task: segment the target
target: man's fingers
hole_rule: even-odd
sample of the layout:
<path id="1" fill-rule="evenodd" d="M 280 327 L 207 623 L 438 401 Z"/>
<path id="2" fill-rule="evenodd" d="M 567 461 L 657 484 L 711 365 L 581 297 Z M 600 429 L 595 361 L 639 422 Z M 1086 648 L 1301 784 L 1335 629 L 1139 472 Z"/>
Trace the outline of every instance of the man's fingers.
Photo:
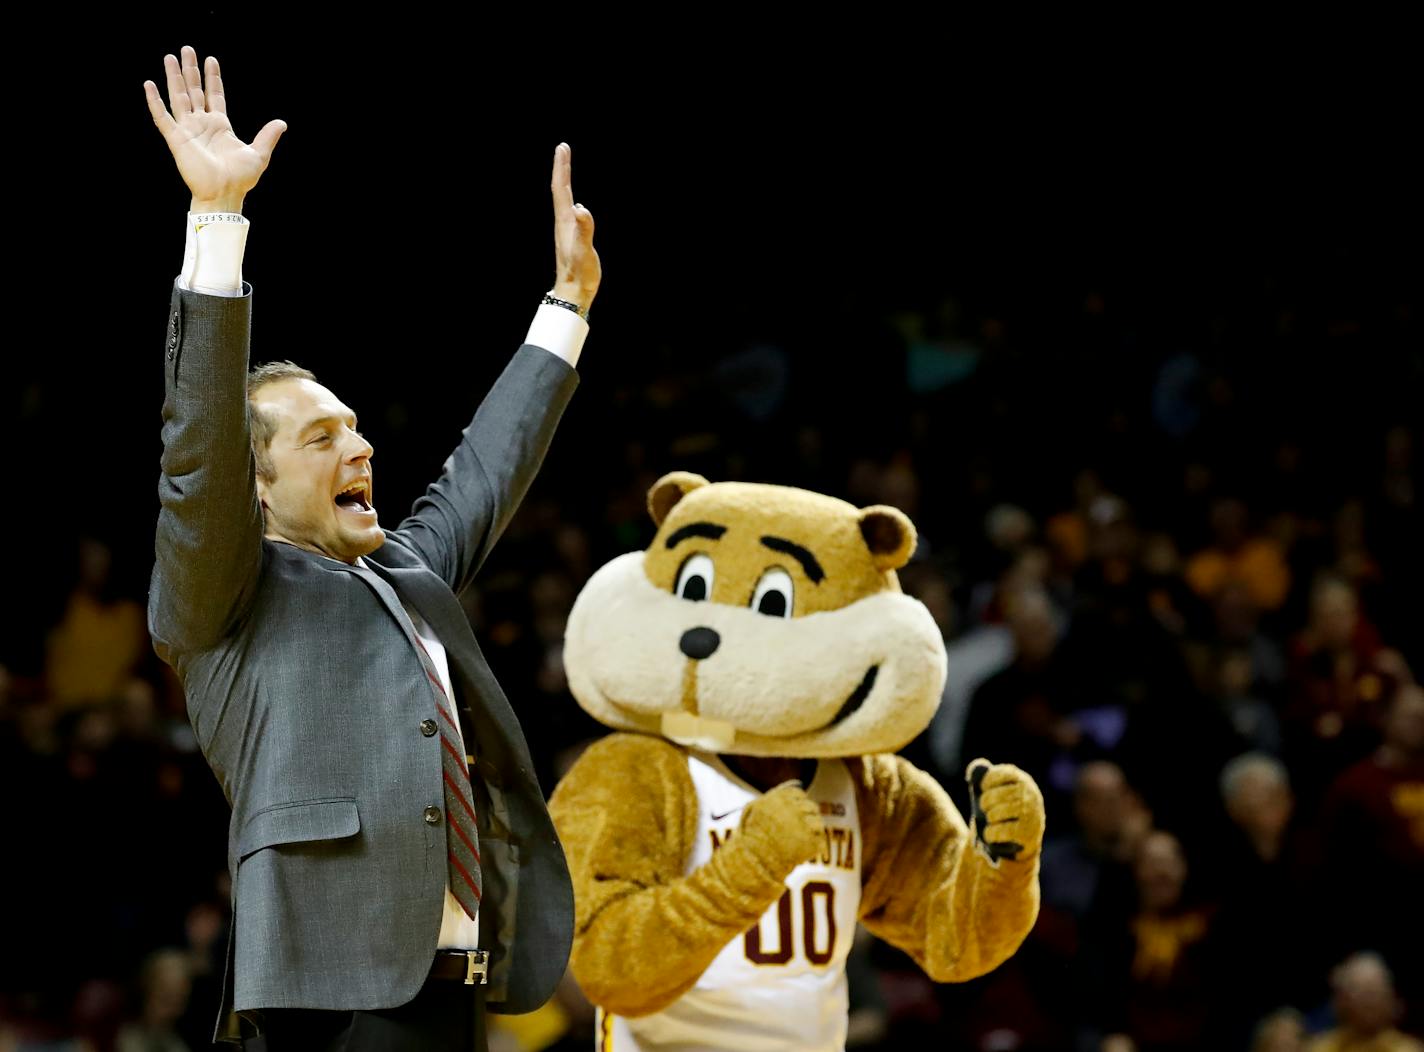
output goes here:
<path id="1" fill-rule="evenodd" d="M 181 71 L 179 60 L 171 54 L 164 56 L 165 76 L 171 114 L 176 121 L 191 111 L 191 102 Z"/>
<path id="2" fill-rule="evenodd" d="M 164 105 L 157 87 L 152 81 L 144 81 L 144 87 L 146 100 L 152 119 L 167 141 L 172 131 L 176 131 L 176 124 Z"/>
<path id="3" fill-rule="evenodd" d="M 251 146 L 263 157 L 264 161 L 268 161 L 278 140 L 287 127 L 283 120 L 272 120 L 265 125 L 254 138 Z"/>
<path id="4" fill-rule="evenodd" d="M 574 217 L 574 202 L 571 186 L 571 149 L 566 143 L 560 143 L 555 149 L 551 182 L 551 190 L 556 221 L 565 221 Z"/>
<path id="5" fill-rule="evenodd" d="M 192 110 L 196 113 L 206 112 L 206 107 L 203 91 L 200 71 L 197 62 L 196 51 L 190 46 L 184 45 L 181 50 L 182 58 L 182 74 Z"/>
<path id="6" fill-rule="evenodd" d="M 225 96 L 217 57 L 209 56 L 206 60 L 206 97 L 209 111 L 214 112 L 226 113 Z"/>

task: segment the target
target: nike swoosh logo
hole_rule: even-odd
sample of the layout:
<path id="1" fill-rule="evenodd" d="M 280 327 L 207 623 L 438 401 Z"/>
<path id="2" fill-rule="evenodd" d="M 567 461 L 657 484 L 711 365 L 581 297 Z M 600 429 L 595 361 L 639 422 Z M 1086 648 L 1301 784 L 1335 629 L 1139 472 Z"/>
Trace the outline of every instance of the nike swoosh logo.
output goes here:
<path id="1" fill-rule="evenodd" d="M 710 816 L 711 820 L 715 821 L 719 821 L 742 809 L 746 805 L 742 805 L 738 807 L 719 814 L 714 812 Z"/>

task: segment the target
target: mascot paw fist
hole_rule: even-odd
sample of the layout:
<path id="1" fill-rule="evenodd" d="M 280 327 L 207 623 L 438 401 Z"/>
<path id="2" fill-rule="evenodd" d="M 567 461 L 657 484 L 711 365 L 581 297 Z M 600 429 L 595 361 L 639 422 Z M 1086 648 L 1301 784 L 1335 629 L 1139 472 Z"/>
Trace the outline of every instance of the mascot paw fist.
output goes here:
<path id="1" fill-rule="evenodd" d="M 1041 847 L 1045 820 L 1044 802 L 1041 792 L 1031 777 L 1019 768 L 1006 764 L 990 764 L 987 760 L 977 759 L 969 765 L 966 774 L 970 789 L 973 827 L 977 846 L 995 866 L 1004 858 L 1016 861 L 1023 861 L 1037 856 Z"/>
<path id="2" fill-rule="evenodd" d="M 819 804 L 811 799 L 799 782 L 792 781 L 778 785 L 747 806 L 740 824 L 740 834 L 773 872 L 783 876 L 800 864 L 818 853 L 824 841 L 824 829 Z"/>

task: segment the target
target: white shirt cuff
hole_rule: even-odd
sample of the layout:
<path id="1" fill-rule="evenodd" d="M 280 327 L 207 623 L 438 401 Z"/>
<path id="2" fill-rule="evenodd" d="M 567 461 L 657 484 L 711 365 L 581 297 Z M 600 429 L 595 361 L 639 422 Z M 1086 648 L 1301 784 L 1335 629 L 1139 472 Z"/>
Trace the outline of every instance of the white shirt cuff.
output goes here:
<path id="1" fill-rule="evenodd" d="M 576 313 L 568 309 L 550 304 L 540 304 L 528 331 L 525 343 L 543 348 L 568 362 L 570 366 L 576 366 L 589 329 L 588 323 Z"/>
<path id="2" fill-rule="evenodd" d="M 184 259 L 178 282 L 183 289 L 214 296 L 237 297 L 242 294 L 241 267 L 249 225 L 248 220 L 239 213 L 190 213 L 187 217 Z"/>

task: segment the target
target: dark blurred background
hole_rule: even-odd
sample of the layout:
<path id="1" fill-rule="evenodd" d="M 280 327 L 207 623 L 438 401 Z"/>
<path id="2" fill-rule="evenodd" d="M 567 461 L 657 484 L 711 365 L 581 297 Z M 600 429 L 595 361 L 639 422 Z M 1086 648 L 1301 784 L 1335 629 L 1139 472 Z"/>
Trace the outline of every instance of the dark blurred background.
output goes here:
<path id="1" fill-rule="evenodd" d="M 141 18 L 45 12 L 8 42 L 12 346 L 1 381 L 10 592 L 0 609 L 0 842 L 6 846 L 0 957 L 0 1048 L 205 1048 L 226 935 L 225 804 L 188 731 L 180 688 L 153 656 L 142 622 L 156 513 L 163 326 L 188 197 L 144 105 L 141 86 L 183 42 L 220 57 L 239 136 L 278 116 L 290 125 L 248 206 L 255 359 L 295 358 L 352 404 L 373 444 L 383 518 L 393 522 L 434 476 L 480 398 L 520 340 L 552 270 L 548 174 L 554 144 L 573 144 L 575 196 L 593 210 L 605 273 L 575 399 L 538 481 L 467 602 L 483 647 L 522 716 L 546 787 L 597 728 L 568 697 L 559 653 L 565 613 L 592 569 L 651 538 L 643 494 L 667 470 L 797 485 L 909 512 L 923 540 L 902 581 L 940 620 L 952 658 L 944 705 L 909 755 L 959 795 L 964 761 L 982 753 L 1030 769 L 1049 797 L 1043 919 L 1017 958 L 983 981 L 936 989 L 887 948 L 864 941 L 853 959 L 853 1046 L 904 1049 L 1294 1048 L 1424 1027 L 1424 948 L 1406 916 L 1424 876 L 1424 673 L 1419 194 L 1417 84 L 1390 25 L 1171 26 L 1070 21 L 996 28 L 916 21 L 784 26 L 728 14 L 616 26 L 587 12 L 522 19 L 336 11 L 296 17 L 223 6 Z M 537 1020 L 498 1038 L 511 1048 L 589 1047 L 587 1007 L 569 990 Z"/>

